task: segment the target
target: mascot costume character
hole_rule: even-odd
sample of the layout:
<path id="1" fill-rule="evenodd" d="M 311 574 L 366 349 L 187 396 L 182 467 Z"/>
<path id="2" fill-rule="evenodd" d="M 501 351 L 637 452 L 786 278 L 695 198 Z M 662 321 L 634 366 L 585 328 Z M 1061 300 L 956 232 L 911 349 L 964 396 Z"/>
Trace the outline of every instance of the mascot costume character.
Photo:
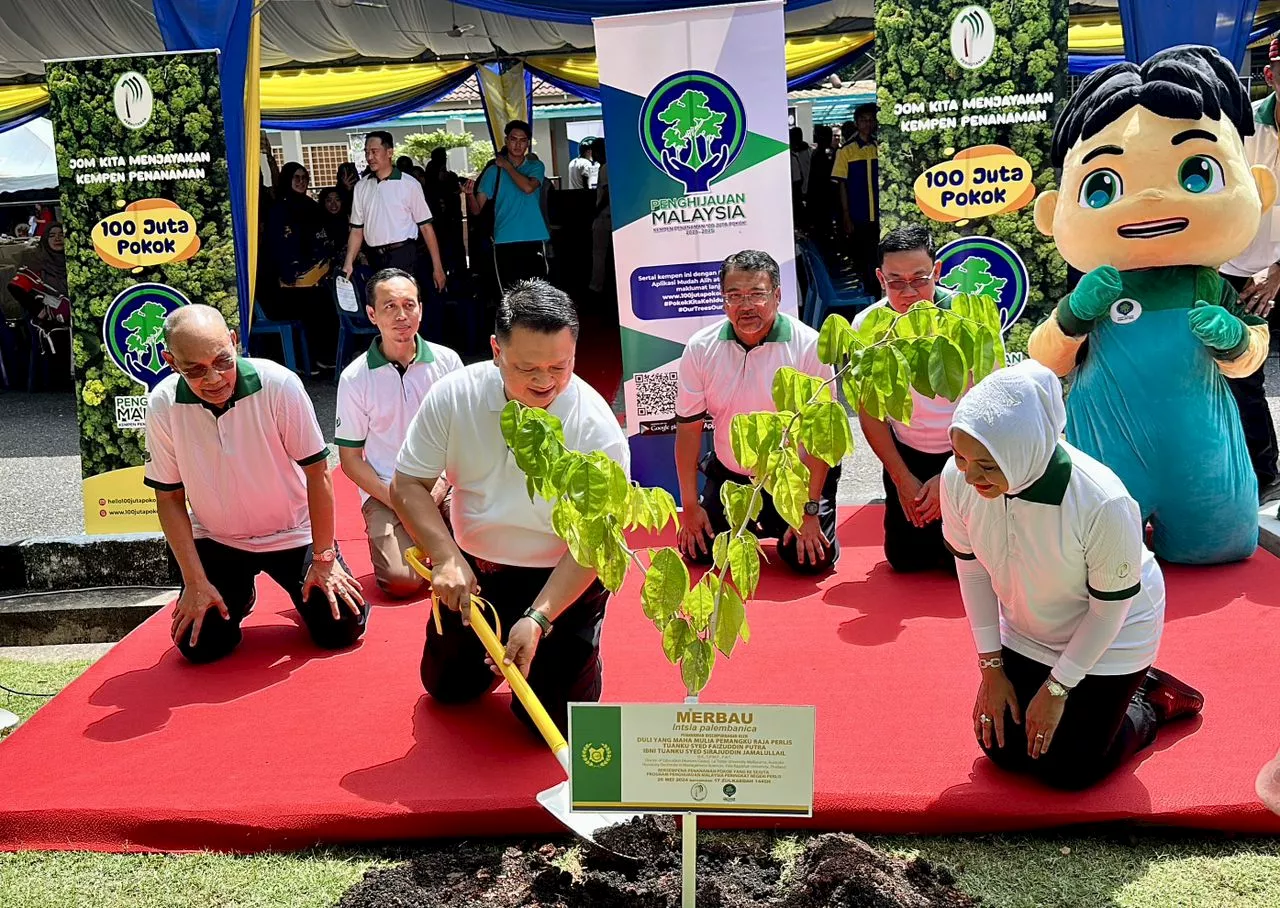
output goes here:
<path id="1" fill-rule="evenodd" d="M 1085 276 L 1032 335 L 1029 354 L 1061 376 L 1077 368 L 1067 401 L 1067 440 L 1114 470 L 1153 526 L 1153 549 L 1158 556 L 1176 563 L 1215 564 L 1247 558 L 1258 544 L 1258 490 L 1235 402 L 1225 378 L 1249 375 L 1262 364 L 1270 347 L 1267 323 L 1242 311 L 1235 292 L 1216 269 L 1248 248 L 1276 198 L 1276 179 L 1267 167 L 1250 167 L 1241 139 L 1255 131 L 1250 101 L 1233 67 L 1212 47 L 1184 46 L 1162 51 L 1141 65 L 1118 63 L 1089 76 L 1070 100 L 1055 127 L 1051 157 L 1062 173 L 1060 191 L 1041 194 L 1034 211 L 1037 228 L 1053 238 L 1064 259 Z"/>

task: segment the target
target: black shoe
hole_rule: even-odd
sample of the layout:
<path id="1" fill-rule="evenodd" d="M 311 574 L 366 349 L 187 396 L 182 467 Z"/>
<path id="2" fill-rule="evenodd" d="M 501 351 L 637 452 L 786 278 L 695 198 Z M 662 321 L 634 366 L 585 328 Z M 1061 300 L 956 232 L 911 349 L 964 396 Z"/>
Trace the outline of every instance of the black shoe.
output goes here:
<path id="1" fill-rule="evenodd" d="M 1158 721 L 1161 725 L 1177 719 L 1196 715 L 1203 709 L 1204 699 L 1201 693 L 1162 670 L 1150 668 L 1144 683 L 1143 697 L 1154 710 Z"/>
<path id="2" fill-rule="evenodd" d="M 1264 487 L 1260 488 L 1259 497 L 1259 507 L 1264 506 L 1270 502 L 1280 500 L 1280 478 L 1277 478 Z"/>

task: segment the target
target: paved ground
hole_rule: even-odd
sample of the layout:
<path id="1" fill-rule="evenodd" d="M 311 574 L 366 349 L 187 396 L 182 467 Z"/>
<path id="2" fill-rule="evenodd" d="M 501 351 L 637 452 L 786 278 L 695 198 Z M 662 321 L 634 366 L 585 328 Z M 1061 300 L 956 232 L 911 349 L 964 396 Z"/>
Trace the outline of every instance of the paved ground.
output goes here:
<path id="1" fill-rule="evenodd" d="M 83 533 L 77 429 L 74 406 L 69 394 L 34 394 L 0 391 L 0 502 L 0 541 L 40 535 L 63 536 Z M 840 504 L 863 503 L 883 498 L 879 464 L 866 444 L 855 420 L 853 426 L 856 452 L 845 461 L 839 495 Z M 310 381 L 307 385 L 321 425 L 331 439 L 337 386 L 331 382 Z M 1268 367 L 1268 393 L 1273 416 L 1280 418 L 1280 370 L 1274 355 Z"/>

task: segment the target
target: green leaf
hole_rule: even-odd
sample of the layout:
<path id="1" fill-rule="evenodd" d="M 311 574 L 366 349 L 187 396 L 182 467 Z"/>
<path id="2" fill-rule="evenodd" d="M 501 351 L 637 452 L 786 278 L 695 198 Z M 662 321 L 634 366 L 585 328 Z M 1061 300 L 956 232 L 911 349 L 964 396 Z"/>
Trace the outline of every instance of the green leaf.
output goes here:
<path id="1" fill-rule="evenodd" d="M 603 467 L 597 462 L 585 458 L 569 472 L 566 494 L 584 518 L 603 516 L 609 510 L 613 487 L 609 470 Z"/>
<path id="2" fill-rule="evenodd" d="M 798 412 L 815 397 L 819 399 L 830 399 L 830 393 L 821 379 L 801 372 L 791 367 L 781 367 L 775 373 L 772 385 L 772 397 L 778 412 Z"/>
<path id="3" fill-rule="evenodd" d="M 810 455 L 820 458 L 833 467 L 839 465 L 842 460 L 853 448 L 853 438 L 848 416 L 843 406 L 835 401 L 824 401 L 808 406 L 801 415 L 800 441 Z"/>
<path id="4" fill-rule="evenodd" d="M 908 364 L 909 374 L 912 387 L 925 398 L 932 398 L 936 396 L 930 379 L 930 358 L 933 347 L 936 342 L 933 338 L 921 338 L 906 346 L 904 354 Z"/>
<path id="5" fill-rule="evenodd" d="M 996 355 L 996 349 L 1000 344 L 997 334 L 993 334 L 990 328 L 985 326 L 978 329 L 972 365 L 973 380 L 975 384 L 991 373 L 995 369 Z"/>
<path id="6" fill-rule="evenodd" d="M 941 396 L 954 402 L 964 390 L 967 372 L 962 352 L 953 341 L 945 337 L 940 337 L 936 341 L 930 356 L 930 379 L 934 389 Z"/>
<path id="7" fill-rule="evenodd" d="M 566 499 L 560 499 L 552 509 L 552 521 L 553 529 L 560 538 L 565 541 L 578 564 L 589 567 L 591 563 L 589 556 L 585 561 L 580 555 L 582 548 L 581 544 L 580 531 L 581 518 L 573 504 Z"/>
<path id="8" fill-rule="evenodd" d="M 893 325 L 897 315 L 886 306 L 871 310 L 863 321 L 856 334 L 869 345 L 878 343 L 882 341 Z"/>
<path id="9" fill-rule="evenodd" d="M 980 295 L 976 301 L 974 314 L 978 321 L 997 335 L 1001 334 L 1002 322 L 997 299 L 989 295 Z"/>
<path id="10" fill-rule="evenodd" d="M 897 337 L 907 339 L 929 337 L 937 334 L 937 308 L 931 303 L 917 303 L 912 306 L 905 315 L 898 318 L 895 324 L 894 333 Z"/>
<path id="11" fill-rule="evenodd" d="M 754 596 L 759 582 L 761 570 L 760 559 L 760 541 L 752 534 L 734 537 L 729 543 L 727 555 L 728 568 L 733 582 L 745 597 L 749 599 Z"/>
<path id="12" fill-rule="evenodd" d="M 603 535 L 597 558 L 597 573 L 603 585 L 612 593 L 617 593 L 623 585 L 630 562 L 630 553 L 619 529 L 615 523 L 609 532 Z"/>
<path id="13" fill-rule="evenodd" d="M 683 681 L 690 695 L 696 695 L 704 688 L 709 680 L 715 658 L 715 652 L 710 643 L 702 640 L 695 640 L 686 647 L 681 662 L 681 672 Z"/>
<path id="14" fill-rule="evenodd" d="M 722 584 L 719 609 L 716 620 L 715 637 L 715 647 L 726 656 L 730 656 L 742 631 L 746 626 L 746 618 L 745 605 L 742 598 L 732 584 Z M 749 636 L 749 628 L 745 635 Z"/>
<path id="15" fill-rule="evenodd" d="M 754 494 L 752 487 L 731 481 L 722 483 L 720 495 L 731 529 L 736 532 L 745 522 L 754 521 L 759 517 L 763 504 L 762 496 Z"/>
<path id="16" fill-rule="evenodd" d="M 793 529 L 798 529 L 803 521 L 805 504 L 809 498 L 808 489 L 810 478 L 810 471 L 793 449 L 784 449 L 777 461 L 771 493 L 775 507 L 780 515 Z"/>
<path id="17" fill-rule="evenodd" d="M 679 526 L 676 504 L 672 495 L 663 488 L 651 488 L 647 490 L 651 512 L 656 516 L 655 530 L 659 531 L 663 529 L 669 521 L 674 521 Z"/>
<path id="18" fill-rule="evenodd" d="M 663 649 L 666 656 L 672 664 L 676 664 L 680 661 L 689 645 L 697 641 L 697 636 L 685 619 L 677 617 L 668 622 L 663 630 Z"/>
<path id="19" fill-rule="evenodd" d="M 693 587 L 684 599 L 683 610 L 688 617 L 691 625 L 696 632 L 701 633 L 706 632 L 715 604 L 716 593 L 720 585 L 720 580 L 713 572 L 707 572 Z"/>
<path id="20" fill-rule="evenodd" d="M 848 355 L 850 347 L 854 343 L 855 333 L 847 320 L 838 314 L 832 314 L 825 319 L 819 333 L 818 350 L 819 359 L 823 364 L 834 365 L 841 363 Z"/>
<path id="21" fill-rule="evenodd" d="M 784 429 L 790 419 L 791 413 L 763 412 L 739 413 L 733 417 L 730 428 L 730 439 L 734 455 L 745 471 L 753 471 L 758 465 L 760 456 L 780 446 Z"/>
<path id="22" fill-rule="evenodd" d="M 723 570 L 726 564 L 729 546 L 730 532 L 722 532 L 716 536 L 713 542 L 713 563 L 716 569 Z"/>
<path id="23" fill-rule="evenodd" d="M 891 377 L 890 393 L 886 398 L 886 413 L 904 425 L 909 425 L 913 407 L 910 391 L 911 367 L 898 346 L 894 345 L 889 348 L 893 365 L 889 370 Z"/>
<path id="24" fill-rule="evenodd" d="M 641 592 L 641 600 L 645 615 L 661 627 L 665 627 L 678 610 L 690 588 L 690 576 L 686 565 L 676 550 L 666 547 L 652 553 L 650 563 Z"/>
<path id="25" fill-rule="evenodd" d="M 501 413 L 500 422 L 503 438 L 509 448 L 515 448 L 516 433 L 522 421 L 526 408 L 518 402 L 513 400 L 508 402 L 504 407 Z"/>

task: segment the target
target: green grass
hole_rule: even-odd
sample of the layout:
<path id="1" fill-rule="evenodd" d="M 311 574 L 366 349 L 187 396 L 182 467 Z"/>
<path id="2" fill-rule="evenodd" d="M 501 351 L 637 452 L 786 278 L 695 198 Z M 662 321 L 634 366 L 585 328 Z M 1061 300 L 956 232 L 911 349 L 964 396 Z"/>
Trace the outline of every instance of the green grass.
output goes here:
<path id="1" fill-rule="evenodd" d="M 994 908 L 1277 908 L 1280 904 L 1280 839 L 1233 839 L 1220 836 L 1168 832 L 1110 831 L 963 837 L 871 837 L 871 844 L 906 856 L 916 854 L 952 869 L 962 889 Z M 208 854 L 180 856 L 34 852 L 0 855 L 0 905 L 4 908 L 328 908 L 369 869 L 405 857 L 405 852 L 371 849 L 319 849 L 299 854 L 238 856 Z M 89 663 L 31 663 L 0 659 L 0 684 L 26 691 L 54 691 L 76 677 Z M 767 836 L 774 858 L 790 866 L 802 852 L 803 838 Z M 0 704 L 26 718 L 44 701 L 0 694 Z M 574 848 L 557 859 L 564 870 L 581 873 L 580 852 Z"/>

